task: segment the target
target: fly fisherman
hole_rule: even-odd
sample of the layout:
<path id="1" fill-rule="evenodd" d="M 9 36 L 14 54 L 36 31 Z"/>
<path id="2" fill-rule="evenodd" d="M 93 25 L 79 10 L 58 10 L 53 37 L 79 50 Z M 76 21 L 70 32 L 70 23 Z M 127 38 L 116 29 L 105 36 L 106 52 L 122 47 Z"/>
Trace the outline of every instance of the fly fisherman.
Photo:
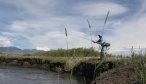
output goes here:
<path id="1" fill-rule="evenodd" d="M 110 43 L 106 43 L 105 39 L 104 41 L 101 35 L 97 35 L 99 36 L 99 40 L 96 41 L 92 40 L 93 43 L 97 43 L 97 44 L 101 45 L 100 60 L 101 59 L 102 60 L 105 56 L 105 47 L 107 49 L 110 45 Z"/>

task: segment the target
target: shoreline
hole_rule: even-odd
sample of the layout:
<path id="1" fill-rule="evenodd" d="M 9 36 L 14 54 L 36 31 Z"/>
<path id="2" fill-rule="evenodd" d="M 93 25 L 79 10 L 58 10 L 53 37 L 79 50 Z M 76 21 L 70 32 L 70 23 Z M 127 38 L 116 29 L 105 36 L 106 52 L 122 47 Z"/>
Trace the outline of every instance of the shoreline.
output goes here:
<path id="1" fill-rule="evenodd" d="M 86 78 L 93 79 L 94 73 L 96 77 L 97 76 L 102 72 L 106 71 L 113 68 L 114 66 L 115 65 L 111 62 L 106 62 L 101 65 L 103 66 L 100 66 L 95 72 L 95 69 L 98 64 L 98 63 L 96 64 L 85 61 L 82 61 L 76 65 L 73 66 L 73 64 L 71 69 L 69 65 L 72 63 L 70 62 L 52 62 L 47 59 L 35 58 L 12 58 L 0 57 L 0 64 L 7 65 L 22 67 L 38 68 L 39 69 L 47 70 L 59 73 L 73 73 L 73 75 L 79 75 Z"/>

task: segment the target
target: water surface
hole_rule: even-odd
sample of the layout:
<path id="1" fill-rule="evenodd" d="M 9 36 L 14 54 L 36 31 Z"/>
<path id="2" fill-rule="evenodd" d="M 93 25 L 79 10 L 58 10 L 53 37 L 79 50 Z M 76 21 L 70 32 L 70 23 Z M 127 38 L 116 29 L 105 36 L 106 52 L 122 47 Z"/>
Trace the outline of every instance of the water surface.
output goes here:
<path id="1" fill-rule="evenodd" d="M 70 84 L 69 77 L 69 75 L 67 74 L 63 74 L 59 75 L 59 82 L 58 79 L 58 75 L 57 73 L 43 70 L 31 68 L 24 68 L 16 67 L 12 66 L 0 65 L 0 84 Z M 83 84 L 83 82 L 80 77 L 77 77 L 73 76 L 72 79 L 72 84 Z"/>

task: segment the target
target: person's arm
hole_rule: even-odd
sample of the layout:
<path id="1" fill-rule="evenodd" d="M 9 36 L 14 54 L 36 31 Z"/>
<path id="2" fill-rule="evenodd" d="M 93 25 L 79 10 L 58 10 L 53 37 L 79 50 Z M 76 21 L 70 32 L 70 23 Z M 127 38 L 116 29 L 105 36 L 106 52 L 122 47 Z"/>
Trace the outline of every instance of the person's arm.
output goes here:
<path id="1" fill-rule="evenodd" d="M 97 42 L 98 44 L 102 43 L 102 40 L 104 39 L 100 38 Z"/>
<path id="2" fill-rule="evenodd" d="M 97 43 L 97 41 L 91 40 L 93 43 Z"/>

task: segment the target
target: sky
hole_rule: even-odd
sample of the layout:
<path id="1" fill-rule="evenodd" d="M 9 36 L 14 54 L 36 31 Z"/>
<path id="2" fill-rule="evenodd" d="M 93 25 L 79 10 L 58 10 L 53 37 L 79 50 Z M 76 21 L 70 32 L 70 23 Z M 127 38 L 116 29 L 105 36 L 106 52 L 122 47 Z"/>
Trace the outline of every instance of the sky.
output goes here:
<path id="1" fill-rule="evenodd" d="M 98 49 L 99 46 L 96 44 L 91 44 L 91 36 L 93 40 L 98 40 L 98 34 L 101 34 L 104 28 L 103 38 L 111 44 L 110 52 L 121 51 L 132 47 L 137 48 L 146 48 L 146 38 L 145 40 L 146 32 L 146 1 L 144 0 L 0 0 L 0 46 L 4 47 L 13 46 L 18 47 L 24 49 L 31 49 L 48 50 L 62 48 L 66 49 L 66 39 L 64 29 L 67 28 L 68 34 L 67 41 L 68 39 L 68 47 L 71 48 L 79 48 L 77 47 L 89 48 L 92 46 Z M 109 17 L 106 25 L 104 25 L 104 20 L 109 9 L 110 11 Z M 91 35 L 88 27 L 87 18 L 91 24 Z"/>

